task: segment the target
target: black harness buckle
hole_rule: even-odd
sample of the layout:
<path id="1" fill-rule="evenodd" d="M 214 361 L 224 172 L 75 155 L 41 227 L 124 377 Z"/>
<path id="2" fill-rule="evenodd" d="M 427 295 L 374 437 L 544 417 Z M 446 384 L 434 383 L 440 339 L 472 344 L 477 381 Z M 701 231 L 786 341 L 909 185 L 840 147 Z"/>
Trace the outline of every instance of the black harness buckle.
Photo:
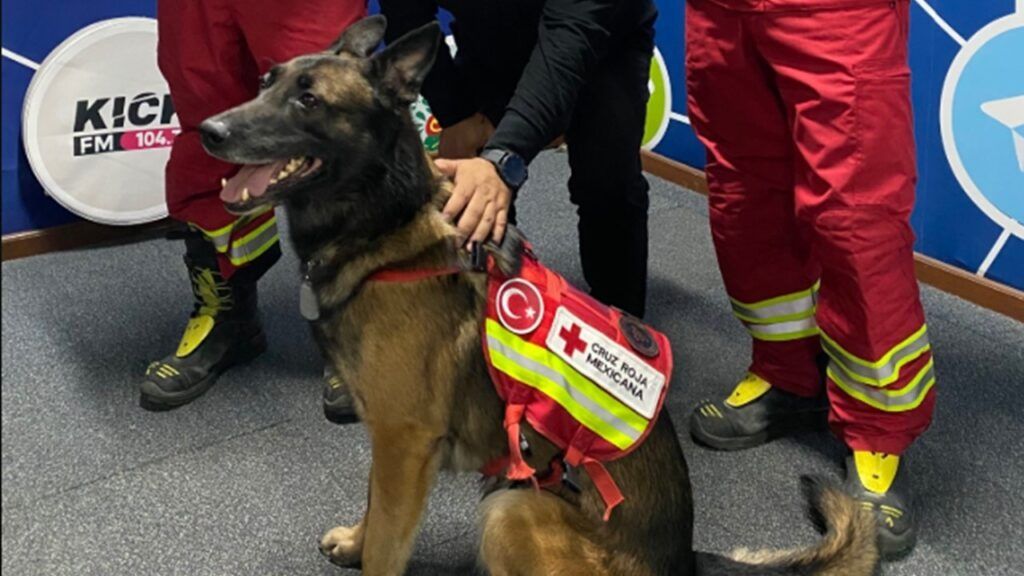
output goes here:
<path id="1" fill-rule="evenodd" d="M 487 254 L 480 242 L 472 242 L 470 246 L 470 266 L 473 272 L 485 272 L 487 269 Z"/>
<path id="2" fill-rule="evenodd" d="M 576 468 L 570 465 L 564 460 L 562 460 L 563 470 L 561 479 L 563 484 L 576 493 L 580 493 L 581 489 L 579 482 L 578 472 Z"/>

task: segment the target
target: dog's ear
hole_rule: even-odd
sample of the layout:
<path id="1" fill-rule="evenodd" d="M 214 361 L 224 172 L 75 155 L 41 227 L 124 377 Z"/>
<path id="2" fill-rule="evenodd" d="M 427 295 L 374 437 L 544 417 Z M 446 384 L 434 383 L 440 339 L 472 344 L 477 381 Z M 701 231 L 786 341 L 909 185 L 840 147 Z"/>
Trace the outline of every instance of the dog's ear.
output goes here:
<path id="1" fill-rule="evenodd" d="M 327 50 L 336 54 L 344 52 L 361 58 L 365 58 L 371 55 L 383 38 L 387 23 L 386 18 L 382 15 L 375 15 L 363 19 L 354 23 L 344 30 L 335 42 Z"/>
<path id="2" fill-rule="evenodd" d="M 412 104 L 417 98 L 424 79 L 434 63 L 442 35 L 438 22 L 433 22 L 408 33 L 391 44 L 384 50 L 374 55 L 371 60 L 371 73 L 376 86 L 378 98 L 387 106 L 395 108 Z"/>

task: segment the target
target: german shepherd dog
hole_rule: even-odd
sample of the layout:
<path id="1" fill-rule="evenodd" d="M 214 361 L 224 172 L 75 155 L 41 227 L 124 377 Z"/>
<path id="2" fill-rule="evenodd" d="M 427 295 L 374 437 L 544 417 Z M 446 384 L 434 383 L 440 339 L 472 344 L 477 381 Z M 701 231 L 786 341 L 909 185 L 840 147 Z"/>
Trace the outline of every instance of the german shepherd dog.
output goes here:
<path id="1" fill-rule="evenodd" d="M 377 53 L 386 20 L 374 16 L 350 26 L 326 52 L 299 57 L 273 68 L 262 80 L 261 92 L 254 100 L 207 120 L 200 128 L 206 149 L 215 157 L 246 166 L 224 186 L 221 196 L 232 213 L 245 214 L 277 203 L 285 206 L 295 250 L 305 265 L 320 312 L 312 327 L 321 351 L 350 389 L 373 446 L 367 511 L 357 526 L 333 528 L 324 535 L 319 548 L 333 563 L 361 567 L 369 575 L 399 575 L 406 570 L 425 505 L 441 467 L 472 472 L 507 452 L 503 404 L 491 383 L 481 351 L 480 330 L 485 304 L 487 275 L 471 271 L 404 282 L 367 282 L 368 275 L 383 268 L 429 268 L 449 266 L 463 258 L 455 228 L 439 213 L 451 190 L 423 150 L 408 110 L 434 60 L 442 34 L 435 23 L 414 31 Z M 699 553 L 692 549 L 692 499 L 687 467 L 670 417 L 664 412 L 647 440 L 637 450 L 607 466 L 627 499 L 603 522 L 604 501 L 584 473 L 577 489 L 534 490 L 492 480 L 481 503 L 479 557 L 482 567 L 492 575 L 870 575 L 876 569 L 875 527 L 870 517 L 835 487 L 807 480 L 811 502 L 823 518 L 827 533 L 816 546 L 800 551 L 748 553 L 743 560 Z M 559 451 L 524 422 L 524 432 L 532 448 L 528 463 L 543 471 Z M 487 246 L 502 268 L 513 272 L 522 243 L 513 229 L 501 246 Z"/>

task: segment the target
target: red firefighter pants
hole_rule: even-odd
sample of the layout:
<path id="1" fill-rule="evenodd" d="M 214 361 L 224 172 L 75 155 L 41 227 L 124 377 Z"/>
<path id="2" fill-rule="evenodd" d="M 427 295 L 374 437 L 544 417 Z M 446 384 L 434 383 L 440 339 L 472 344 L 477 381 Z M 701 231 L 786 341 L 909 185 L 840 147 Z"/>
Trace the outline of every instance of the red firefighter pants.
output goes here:
<path id="1" fill-rule="evenodd" d="M 935 401 L 933 362 L 913 267 L 913 234 L 909 224 L 916 180 L 907 58 L 908 2 L 904 0 L 828 10 L 731 11 L 707 0 L 689 0 L 686 15 L 688 109 L 693 126 L 706 147 L 712 233 L 722 275 L 734 311 L 754 338 L 751 371 L 782 390 L 809 397 L 818 393 L 823 383 L 817 358 L 823 349 L 828 358 L 826 385 L 831 405 L 830 422 L 835 433 L 851 448 L 899 454 L 929 426 Z"/>
<path id="2" fill-rule="evenodd" d="M 170 215 L 201 230 L 218 250 L 221 271 L 229 277 L 237 267 L 250 263 L 276 245 L 277 237 L 273 211 L 240 220 L 226 211 L 219 197 L 221 179 L 233 175 L 237 167 L 212 158 L 202 148 L 196 128 L 205 119 L 251 99 L 257 94 L 260 75 L 272 66 L 302 54 L 324 50 L 350 24 L 366 15 L 366 0 L 307 0 L 300 2 L 273 0 L 158 0 L 158 64 L 168 83 L 182 131 L 176 138 L 166 170 L 166 194 Z"/>

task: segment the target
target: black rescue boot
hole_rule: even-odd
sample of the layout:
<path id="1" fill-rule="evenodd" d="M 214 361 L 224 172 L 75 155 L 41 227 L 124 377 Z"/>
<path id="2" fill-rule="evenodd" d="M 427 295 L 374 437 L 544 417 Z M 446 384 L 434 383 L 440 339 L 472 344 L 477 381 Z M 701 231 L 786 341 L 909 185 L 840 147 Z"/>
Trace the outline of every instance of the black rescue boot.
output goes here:
<path id="1" fill-rule="evenodd" d="M 872 512 L 876 519 L 878 530 L 878 543 L 880 556 L 886 560 L 895 560 L 906 556 L 913 548 L 916 543 L 917 532 L 916 519 L 912 509 L 909 481 L 899 456 L 877 452 L 855 451 L 846 461 L 847 474 L 845 486 L 848 492 L 860 503 L 863 508 Z"/>
<path id="2" fill-rule="evenodd" d="M 787 393 L 772 387 L 768 382 L 749 372 L 724 401 L 702 401 L 691 415 L 691 434 L 697 442 L 714 449 L 728 451 L 752 448 L 782 436 L 827 428 L 828 403 L 824 395 L 814 398 L 806 398 Z"/>
<path id="3" fill-rule="evenodd" d="M 358 421 L 358 416 L 355 410 L 352 397 L 346 386 L 330 367 L 325 367 L 324 372 L 323 410 L 325 418 L 334 424 L 348 424 Z"/>
<path id="4" fill-rule="evenodd" d="M 185 238 L 186 248 L 185 262 L 189 272 L 196 304 L 176 352 L 159 361 L 150 364 L 140 388 L 140 405 L 147 410 L 167 410 L 187 404 L 204 393 L 214 384 L 221 373 L 233 366 L 253 359 L 265 351 L 267 344 L 258 314 L 256 285 L 255 280 L 242 278 L 243 274 L 237 272 L 230 281 L 225 281 L 219 271 L 215 248 L 199 233 L 188 233 Z"/>

